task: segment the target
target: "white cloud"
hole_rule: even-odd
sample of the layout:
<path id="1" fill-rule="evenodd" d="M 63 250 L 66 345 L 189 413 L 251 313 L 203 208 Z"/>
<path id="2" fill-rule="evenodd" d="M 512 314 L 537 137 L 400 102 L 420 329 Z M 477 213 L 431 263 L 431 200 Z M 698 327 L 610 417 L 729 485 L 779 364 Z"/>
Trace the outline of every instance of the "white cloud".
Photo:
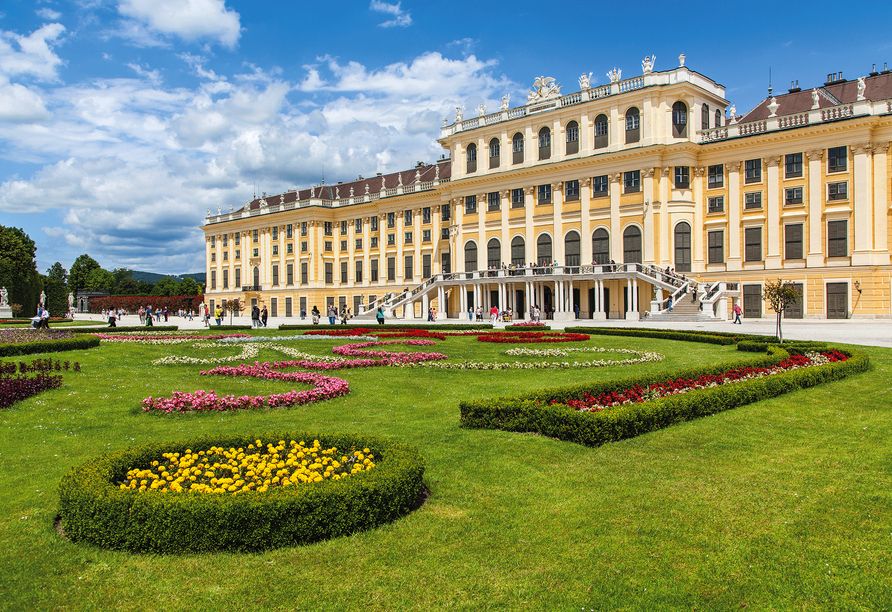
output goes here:
<path id="1" fill-rule="evenodd" d="M 371 0 L 370 6 L 370 10 L 387 14 L 393 16 L 393 19 L 379 24 L 378 25 L 385 28 L 397 26 L 402 27 L 409 27 L 412 23 L 411 15 L 407 12 L 402 11 L 401 6 L 401 1 L 394 4 L 387 3 L 380 0 Z"/>
<path id="2" fill-rule="evenodd" d="M 146 79 L 154 85 L 159 85 L 162 81 L 162 80 L 159 70 L 149 70 L 147 65 L 144 67 L 135 63 L 128 63 L 127 66 L 133 70 L 141 77 Z"/>
<path id="3" fill-rule="evenodd" d="M 0 73 L 10 76 L 30 76 L 47 81 L 57 81 L 57 70 L 63 63 L 62 59 L 52 51 L 51 44 L 57 40 L 66 29 L 60 24 L 47 24 L 27 36 L 19 35 L 13 32 L 0 31 Z"/>
<path id="4" fill-rule="evenodd" d="M 49 21 L 56 21 L 63 15 L 59 12 L 54 10 L 46 7 L 34 11 L 38 16 Z"/>
<path id="5" fill-rule="evenodd" d="M 53 115 L 47 109 L 42 98 L 36 93 L 19 84 L 3 83 L 0 78 L 0 120 L 12 122 L 38 122 L 50 119 Z"/>
<path id="6" fill-rule="evenodd" d="M 240 35 L 240 15 L 232 9 L 227 9 L 223 0 L 121 0 L 118 6 L 119 13 L 123 16 L 145 25 L 149 31 L 166 35 L 175 36 L 187 41 L 210 38 L 229 48 L 233 48 L 237 45 Z"/>

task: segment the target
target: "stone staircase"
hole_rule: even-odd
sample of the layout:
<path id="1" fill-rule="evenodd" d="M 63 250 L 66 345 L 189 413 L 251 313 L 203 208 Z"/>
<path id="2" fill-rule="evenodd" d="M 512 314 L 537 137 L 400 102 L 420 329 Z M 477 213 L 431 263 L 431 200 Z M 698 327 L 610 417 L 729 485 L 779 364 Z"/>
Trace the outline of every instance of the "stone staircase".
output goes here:
<path id="1" fill-rule="evenodd" d="M 709 313 L 704 312 L 699 309 L 699 302 L 692 302 L 690 293 L 681 296 L 680 301 L 673 305 L 673 311 L 664 310 L 659 314 L 654 317 L 654 320 L 668 321 L 687 322 L 709 321 L 714 322 L 718 320 Z"/>

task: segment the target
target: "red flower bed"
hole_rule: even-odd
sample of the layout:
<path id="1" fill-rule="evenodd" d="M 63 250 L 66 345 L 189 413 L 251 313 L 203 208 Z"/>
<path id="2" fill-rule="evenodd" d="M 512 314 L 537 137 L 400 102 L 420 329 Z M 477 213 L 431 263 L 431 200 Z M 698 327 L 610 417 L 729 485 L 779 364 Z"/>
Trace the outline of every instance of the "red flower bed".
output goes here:
<path id="1" fill-rule="evenodd" d="M 565 404 L 579 411 L 590 412 L 601 411 L 607 408 L 625 404 L 645 402 L 667 396 L 738 381 L 758 378 L 799 368 L 822 364 L 819 360 L 814 360 L 804 355 L 794 355 L 782 361 L 776 367 L 764 368 L 747 366 L 733 369 L 718 375 L 705 375 L 695 379 L 678 379 L 652 384 L 645 388 L 638 385 L 624 390 L 608 392 L 594 396 L 585 392 L 581 400 L 568 400 Z M 827 362 L 846 361 L 849 356 L 833 350 L 819 354 Z M 553 400 L 550 404 L 561 404 Z"/>
<path id="2" fill-rule="evenodd" d="M 504 343 L 552 343 L 585 341 L 590 339 L 590 336 L 585 334 L 554 332 L 500 332 L 496 333 L 483 333 L 477 334 L 477 340 L 481 342 Z"/>
<path id="3" fill-rule="evenodd" d="M 328 328 L 317 330 L 306 331 L 303 335 L 351 336 L 356 335 L 361 335 L 391 338 L 431 338 L 441 340 L 447 339 L 445 334 L 422 329 L 396 329 L 356 327 L 342 327 L 334 330 Z"/>
<path id="4" fill-rule="evenodd" d="M 60 387 L 62 383 L 62 375 L 51 375 L 49 372 L 73 369 L 75 371 L 80 371 L 80 364 L 76 362 L 72 365 L 69 361 L 62 362 L 49 359 L 39 359 L 29 363 L 22 362 L 14 363 L 8 362 L 0 363 L 0 408 L 6 408 L 18 402 L 38 394 L 46 390 Z M 26 376 L 30 373 L 37 373 L 33 376 Z"/>

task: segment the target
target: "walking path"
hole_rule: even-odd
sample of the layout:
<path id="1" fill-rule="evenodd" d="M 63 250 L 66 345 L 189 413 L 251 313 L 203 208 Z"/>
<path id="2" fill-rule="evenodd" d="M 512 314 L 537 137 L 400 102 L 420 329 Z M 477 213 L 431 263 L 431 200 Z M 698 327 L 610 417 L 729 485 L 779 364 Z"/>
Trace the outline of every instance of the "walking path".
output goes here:
<path id="1" fill-rule="evenodd" d="M 820 340 L 839 343 L 884 347 L 892 347 L 892 321 L 882 320 L 784 320 L 782 327 L 785 340 Z M 565 321 L 543 321 L 554 329 L 577 326 L 645 328 L 733 332 L 738 331 L 742 333 L 775 335 L 775 320 L 771 318 L 744 320 L 742 325 L 735 325 L 726 321 L 673 322 L 647 319 L 639 321 L 629 321 L 618 319 L 599 321 L 584 319 Z M 171 316 L 166 325 L 175 325 L 182 329 L 206 329 L 198 316 L 192 320 Z M 302 320 L 298 317 L 268 319 L 268 328 L 275 329 L 281 324 L 309 324 L 311 319 Z M 137 315 L 128 315 L 118 322 L 119 327 L 142 327 Z M 97 325 L 101 325 L 107 321 L 100 315 L 79 314 L 75 317 L 80 321 L 87 319 L 96 321 Z M 404 321 L 400 319 L 389 319 L 386 323 L 396 325 L 431 324 L 420 320 Z M 244 316 L 233 318 L 233 325 L 250 325 L 250 317 Z M 432 325 L 445 324 L 468 323 L 467 318 L 442 320 Z M 377 327 L 374 322 L 350 323 L 354 326 Z M 327 319 L 323 318 L 320 327 L 328 326 Z M 64 324 L 54 324 L 53 328 L 64 328 Z M 500 323 L 495 326 L 501 328 L 506 325 Z"/>

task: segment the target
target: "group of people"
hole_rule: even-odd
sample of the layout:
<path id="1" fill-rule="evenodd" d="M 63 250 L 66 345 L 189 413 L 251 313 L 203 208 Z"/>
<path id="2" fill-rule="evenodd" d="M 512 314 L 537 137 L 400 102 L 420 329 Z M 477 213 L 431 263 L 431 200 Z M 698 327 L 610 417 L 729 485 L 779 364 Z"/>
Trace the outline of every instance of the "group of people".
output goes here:
<path id="1" fill-rule="evenodd" d="M 268 311 L 266 306 L 264 305 L 262 309 L 255 304 L 252 308 L 252 328 L 258 328 L 262 327 L 266 329 L 268 320 Z"/>

